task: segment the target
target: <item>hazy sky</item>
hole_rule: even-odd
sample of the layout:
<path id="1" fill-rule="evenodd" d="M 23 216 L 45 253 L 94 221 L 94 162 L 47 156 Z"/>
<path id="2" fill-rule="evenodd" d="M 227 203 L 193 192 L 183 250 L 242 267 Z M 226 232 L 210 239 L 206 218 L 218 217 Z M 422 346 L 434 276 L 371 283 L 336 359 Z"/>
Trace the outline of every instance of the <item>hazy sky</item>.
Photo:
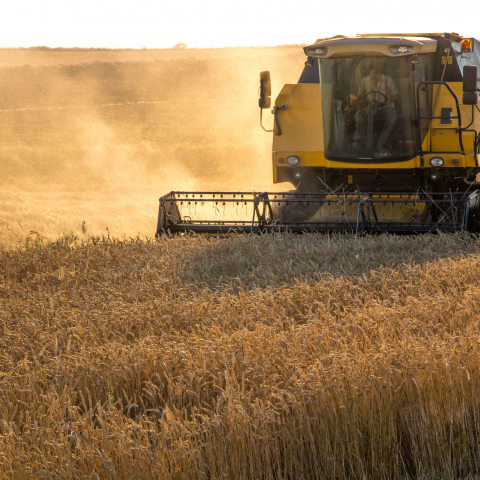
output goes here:
<path id="1" fill-rule="evenodd" d="M 181 0 L 20 0 L 4 1 L 0 13 L 0 47 L 32 46 L 95 47 L 169 48 L 180 42 L 186 43 L 188 47 L 209 47 L 289 44 L 314 42 L 316 38 L 334 35 L 377 32 L 435 32 L 454 31 L 466 36 L 480 37 L 480 24 L 474 6 L 475 2 L 460 3 L 452 9 L 452 2 L 417 0 L 395 1 L 379 0 L 365 1 L 339 0 L 328 1 L 282 0 Z"/>

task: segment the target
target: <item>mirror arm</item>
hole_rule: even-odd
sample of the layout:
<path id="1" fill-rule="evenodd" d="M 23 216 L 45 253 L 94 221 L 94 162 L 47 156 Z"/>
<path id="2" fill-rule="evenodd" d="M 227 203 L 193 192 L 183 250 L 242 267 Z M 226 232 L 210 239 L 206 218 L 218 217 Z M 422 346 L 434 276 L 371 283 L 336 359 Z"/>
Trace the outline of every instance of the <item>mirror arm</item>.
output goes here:
<path id="1" fill-rule="evenodd" d="M 260 108 L 260 125 L 264 131 L 268 132 L 272 132 L 275 130 L 268 130 L 263 126 L 262 121 L 262 114 L 263 110 L 264 109 Z"/>

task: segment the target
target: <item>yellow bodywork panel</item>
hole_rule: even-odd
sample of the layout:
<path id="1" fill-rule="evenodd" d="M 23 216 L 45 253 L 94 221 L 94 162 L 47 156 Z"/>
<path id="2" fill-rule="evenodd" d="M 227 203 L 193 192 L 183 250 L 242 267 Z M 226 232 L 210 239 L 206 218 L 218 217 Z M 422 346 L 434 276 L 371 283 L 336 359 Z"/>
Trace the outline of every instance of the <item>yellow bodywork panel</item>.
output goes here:
<path id="1" fill-rule="evenodd" d="M 282 135 L 273 137 L 273 151 L 279 151 L 324 152 L 322 113 L 320 89 L 320 84 L 287 84 L 282 89 L 275 102 L 276 107 L 286 103 L 288 106 L 287 110 L 279 110 L 277 114 L 280 127 L 282 131 Z"/>
<path id="2" fill-rule="evenodd" d="M 429 149 L 435 151 L 443 152 L 448 151 L 461 151 L 457 129 L 459 125 L 458 119 L 452 118 L 451 124 L 441 123 L 442 119 L 436 119 L 432 120 L 429 137 L 430 141 Z M 448 159 L 442 156 L 445 160 L 445 166 L 476 166 L 473 153 L 475 134 L 472 132 L 464 132 L 462 135 L 465 156 L 457 155 L 449 155 Z M 453 117 L 457 117 L 457 112 L 454 99 L 445 86 L 434 86 L 433 95 L 433 100 L 435 107 L 433 117 L 440 117 L 443 109 L 447 108 L 451 109 Z M 475 108 L 467 105 L 460 105 L 461 126 L 464 128 L 471 124 L 469 128 L 479 130 L 479 117 Z M 463 95 L 463 86 L 461 82 L 453 82 L 449 84 L 461 103 Z M 456 163 L 460 159 L 460 164 Z"/>
<path id="3" fill-rule="evenodd" d="M 287 151 L 273 151 L 274 161 L 274 165 L 279 166 L 285 166 L 285 159 L 289 156 L 298 156 L 300 161 L 298 166 L 303 167 L 322 167 L 343 169 L 352 168 L 358 169 L 363 168 L 388 169 L 397 168 L 416 168 L 420 167 L 420 158 L 418 157 L 408 161 L 384 163 L 360 163 L 340 162 L 332 160 L 327 160 L 325 157 L 324 152 L 307 152 L 295 150 L 291 150 Z"/>

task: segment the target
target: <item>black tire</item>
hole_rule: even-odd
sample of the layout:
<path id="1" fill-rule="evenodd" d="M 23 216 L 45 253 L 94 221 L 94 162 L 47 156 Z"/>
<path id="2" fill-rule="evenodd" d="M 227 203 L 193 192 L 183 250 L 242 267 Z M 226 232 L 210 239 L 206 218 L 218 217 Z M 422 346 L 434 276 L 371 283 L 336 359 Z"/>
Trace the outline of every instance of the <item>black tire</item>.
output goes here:
<path id="1" fill-rule="evenodd" d="M 478 192 L 469 199 L 469 205 L 467 223 L 467 231 L 471 233 L 476 233 L 474 234 L 480 233 L 480 203 L 479 196 Z"/>

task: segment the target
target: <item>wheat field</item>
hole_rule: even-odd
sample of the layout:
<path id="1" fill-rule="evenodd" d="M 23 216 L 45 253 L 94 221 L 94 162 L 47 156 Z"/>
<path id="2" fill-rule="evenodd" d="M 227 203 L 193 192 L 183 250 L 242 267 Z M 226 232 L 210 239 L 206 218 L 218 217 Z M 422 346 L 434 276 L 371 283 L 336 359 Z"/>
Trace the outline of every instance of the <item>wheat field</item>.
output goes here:
<path id="1" fill-rule="evenodd" d="M 478 238 L 455 235 L 408 237 L 383 236 L 360 238 L 351 236 L 303 235 L 237 236 L 227 239 L 184 237 L 121 240 L 84 235 L 48 244 L 40 238 L 20 249 L 3 249 L 0 258 L 0 474 L 1 478 L 122 479 L 371 479 L 438 479 L 475 478 L 480 470 L 480 318 L 480 262 Z"/>
<path id="2" fill-rule="evenodd" d="M 479 307 L 480 245 L 477 236 L 427 235 L 417 237 L 281 234 L 216 238 L 186 236 L 153 238 L 159 196 L 175 189 L 273 190 L 291 187 L 271 184 L 271 137 L 258 127 L 258 71 L 271 70 L 274 97 L 284 83 L 296 82 L 303 66 L 304 54 L 298 45 L 271 48 L 182 50 L 1 50 L 0 61 L 0 439 L 0 479 L 271 479 L 480 479 L 480 334 Z"/>
<path id="3" fill-rule="evenodd" d="M 85 220 L 92 233 L 108 235 L 107 229 L 116 236 L 154 235 L 158 198 L 172 190 L 229 189 L 247 191 L 272 190 L 271 151 L 272 136 L 259 127 L 258 91 L 260 70 L 271 70 L 275 95 L 285 83 L 296 83 L 303 69 L 304 53 L 300 46 L 243 48 L 166 50 L 0 50 L 0 242 L 21 245 L 31 231 L 52 240 L 77 228 Z M 268 128 L 272 123 L 272 115 L 268 114 L 264 122 Z"/>

